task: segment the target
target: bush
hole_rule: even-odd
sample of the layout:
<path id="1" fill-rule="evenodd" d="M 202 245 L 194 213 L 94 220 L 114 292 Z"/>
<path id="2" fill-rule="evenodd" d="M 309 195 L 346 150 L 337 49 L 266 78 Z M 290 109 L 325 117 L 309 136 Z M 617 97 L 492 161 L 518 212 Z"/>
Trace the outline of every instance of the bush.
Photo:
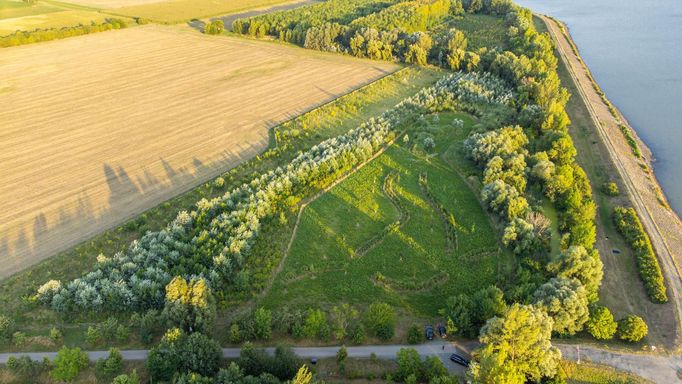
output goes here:
<path id="1" fill-rule="evenodd" d="M 271 337 L 272 331 L 272 315 L 271 311 L 261 307 L 255 311 L 254 316 L 254 325 L 255 327 L 254 332 L 257 339 L 263 340 L 267 340 Z"/>
<path id="2" fill-rule="evenodd" d="M 664 279 L 657 259 L 652 247 L 650 240 L 643 227 L 636 212 L 633 208 L 617 207 L 614 213 L 614 220 L 619 231 L 624 237 L 635 253 L 640 276 L 643 281 L 649 297 L 653 301 L 657 303 L 664 303 L 668 301 Z"/>
<path id="3" fill-rule="evenodd" d="M 87 367 L 89 362 L 87 354 L 79 348 L 70 348 L 64 347 L 58 352 L 54 362 L 54 367 L 51 373 L 52 378 L 58 381 L 65 381 L 67 382 L 72 381 L 77 377 L 81 370 Z"/>
<path id="4" fill-rule="evenodd" d="M 134 371 L 129 375 L 125 374 L 121 375 L 118 376 L 113 379 L 112 384 L 139 384 L 139 379 L 136 370 L 132 370 Z"/>
<path id="5" fill-rule="evenodd" d="M 617 324 L 608 308 L 601 306 L 597 306 L 592 311 L 586 325 L 588 331 L 595 339 L 602 340 L 608 340 L 612 339 L 617 329 L 618 324 Z"/>
<path id="6" fill-rule="evenodd" d="M 109 348 L 109 356 L 106 358 L 98 359 L 95 366 L 96 375 L 100 380 L 113 378 L 116 375 L 122 370 L 123 358 L 121 353 L 118 349 L 114 348 Z"/>
<path id="7" fill-rule="evenodd" d="M 13 320 L 8 317 L 4 315 L 0 315 L 0 338 L 10 338 L 12 334 L 13 324 Z"/>
<path id="8" fill-rule="evenodd" d="M 409 344 L 418 344 L 423 340 L 422 335 L 421 328 L 417 325 L 413 325 L 408 329 L 407 336 L 407 340 Z"/>
<path id="9" fill-rule="evenodd" d="M 305 322 L 303 326 L 303 333 L 306 337 L 311 338 L 318 338 L 323 339 L 324 328 L 329 328 L 326 318 L 326 316 L 323 311 L 319 310 L 309 310 Z"/>
<path id="10" fill-rule="evenodd" d="M 25 333 L 18 331 L 17 331 L 12 334 L 12 341 L 15 346 L 22 346 L 26 343 L 27 339 L 27 337 Z"/>
<path id="11" fill-rule="evenodd" d="M 350 334 L 350 336 L 354 344 L 359 345 L 364 343 L 366 337 L 365 330 L 362 324 L 358 323 L 351 327 Z"/>
<path id="12" fill-rule="evenodd" d="M 620 193 L 619 189 L 616 183 L 614 182 L 610 182 L 603 184 L 602 189 L 602 190 L 606 195 L 611 196 L 618 196 Z"/>
<path id="13" fill-rule="evenodd" d="M 54 327 L 50 330 L 49 336 L 51 340 L 55 343 L 57 343 L 61 340 L 63 336 L 61 332 L 58 328 Z"/>
<path id="14" fill-rule="evenodd" d="M 637 342 L 643 339 L 648 333 L 648 328 L 642 317 L 631 315 L 623 319 L 618 322 L 618 335 L 620 339 L 632 342 Z"/>
<path id="15" fill-rule="evenodd" d="M 33 378 L 38 375 L 44 366 L 38 362 L 34 361 L 28 356 L 21 356 L 17 358 L 13 356 L 10 356 L 7 361 L 6 367 L 13 374 L 25 382 L 29 382 L 29 378 Z"/>
<path id="16" fill-rule="evenodd" d="M 255 349 L 251 343 L 245 343 L 241 350 L 238 362 L 238 366 L 242 368 L 245 374 L 256 376 L 266 373 L 273 375 L 281 380 L 289 380 L 295 376 L 300 366 L 300 361 L 290 348 L 277 347 L 274 356 L 270 356 L 261 349 Z"/>
<path id="17" fill-rule="evenodd" d="M 385 303 L 372 303 L 369 307 L 365 315 L 366 323 L 373 335 L 383 340 L 389 340 L 394 336 L 395 330 L 396 316 L 392 307 Z"/>
<path id="18" fill-rule="evenodd" d="M 224 24 L 222 20 L 218 19 L 210 22 L 205 25 L 204 32 L 206 34 L 214 35 L 218 35 L 222 33 L 224 29 Z"/>
<path id="19" fill-rule="evenodd" d="M 426 137 L 423 142 L 424 149 L 428 152 L 432 152 L 435 148 L 435 142 L 433 138 L 431 137 Z"/>
<path id="20" fill-rule="evenodd" d="M 147 368 L 154 381 L 169 381 L 177 373 L 194 372 L 206 376 L 212 376 L 217 372 L 222 356 L 222 351 L 217 342 L 200 333 L 186 334 L 177 328 L 166 332 L 159 344 L 150 350 L 147 362 Z"/>

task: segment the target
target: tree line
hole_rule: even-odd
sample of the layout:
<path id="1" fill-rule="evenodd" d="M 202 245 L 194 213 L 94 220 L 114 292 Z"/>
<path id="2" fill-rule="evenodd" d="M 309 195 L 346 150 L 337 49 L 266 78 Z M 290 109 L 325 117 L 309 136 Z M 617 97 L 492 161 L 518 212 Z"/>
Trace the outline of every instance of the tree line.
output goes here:
<path id="1" fill-rule="evenodd" d="M 59 28 L 39 29 L 31 31 L 17 31 L 12 34 L 6 36 L 0 37 L 0 47 L 9 47 L 40 42 L 48 41 L 93 33 L 101 32 L 116 29 L 126 28 L 128 26 L 126 20 L 114 18 L 110 18 L 100 23 L 93 22 L 90 24 L 81 24 L 76 26 Z"/>

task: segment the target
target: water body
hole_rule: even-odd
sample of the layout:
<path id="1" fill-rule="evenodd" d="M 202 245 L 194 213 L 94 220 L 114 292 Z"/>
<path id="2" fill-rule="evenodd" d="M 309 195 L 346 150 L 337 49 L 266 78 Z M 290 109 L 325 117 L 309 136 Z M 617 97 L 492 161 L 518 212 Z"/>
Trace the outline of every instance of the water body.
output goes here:
<path id="1" fill-rule="evenodd" d="M 536 12 L 551 15 L 565 22 L 584 60 L 589 67 L 594 77 L 609 98 L 620 110 L 655 155 L 654 171 L 674 210 L 680 215 L 682 208 L 682 0 L 515 0 L 518 4 L 530 8 Z"/>

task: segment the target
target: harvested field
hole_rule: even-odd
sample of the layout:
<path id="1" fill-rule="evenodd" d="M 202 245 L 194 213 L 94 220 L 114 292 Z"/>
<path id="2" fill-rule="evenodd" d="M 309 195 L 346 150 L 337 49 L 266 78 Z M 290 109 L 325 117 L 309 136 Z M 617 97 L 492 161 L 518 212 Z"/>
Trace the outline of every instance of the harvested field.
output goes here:
<path id="1" fill-rule="evenodd" d="M 271 6 L 286 3 L 298 3 L 305 2 L 305 0 L 174 0 L 159 2 L 152 0 L 68 0 L 73 3 L 85 4 L 99 2 L 101 7 L 114 8 L 109 12 L 113 14 L 130 17 L 139 17 L 163 23 L 177 23 L 195 18 L 202 18 L 246 11 L 251 9 Z M 129 6 L 115 5 L 120 3 L 129 3 Z M 105 6 L 101 3 L 110 3 L 110 6 Z"/>
<path id="2" fill-rule="evenodd" d="M 397 69 L 393 64 L 366 61 L 274 44 L 223 37 L 209 37 L 197 34 L 188 28 L 146 26 L 27 46 L 3 49 L 0 70 L 4 75 L 0 84 L 0 141 L 4 150 L 0 153 L 0 198 L 9 207 L 0 213 L 0 277 L 6 276 L 82 241 L 228 169 L 236 163 L 262 151 L 268 144 L 268 128 Z"/>

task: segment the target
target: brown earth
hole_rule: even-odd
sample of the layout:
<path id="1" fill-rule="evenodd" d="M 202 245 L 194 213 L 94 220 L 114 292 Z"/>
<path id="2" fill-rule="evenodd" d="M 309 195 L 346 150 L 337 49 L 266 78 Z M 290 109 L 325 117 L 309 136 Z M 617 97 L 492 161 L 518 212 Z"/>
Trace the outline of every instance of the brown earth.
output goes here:
<path id="1" fill-rule="evenodd" d="M 269 144 L 268 128 L 396 70 L 396 65 L 316 52 L 277 44 L 224 37 L 203 36 L 185 27 L 146 26 L 32 45 L 3 49 L 0 59 L 0 173 L 0 198 L 6 208 L 0 212 L 0 277 L 4 277 L 81 242 L 229 169 L 236 164 L 262 151 Z"/>

